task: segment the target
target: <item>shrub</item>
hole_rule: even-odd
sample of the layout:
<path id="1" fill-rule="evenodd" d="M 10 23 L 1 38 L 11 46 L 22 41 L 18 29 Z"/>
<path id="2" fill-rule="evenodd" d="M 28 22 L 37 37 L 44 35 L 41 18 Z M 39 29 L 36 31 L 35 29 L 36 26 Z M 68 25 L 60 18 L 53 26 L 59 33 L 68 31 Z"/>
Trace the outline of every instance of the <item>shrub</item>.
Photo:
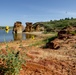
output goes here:
<path id="1" fill-rule="evenodd" d="M 19 73 L 22 68 L 22 64 L 25 64 L 25 61 L 23 56 L 20 56 L 20 52 L 18 51 L 15 52 L 14 50 L 9 50 L 8 46 L 6 49 L 6 54 L 2 53 L 2 50 L 0 50 L 0 58 L 1 62 L 2 62 L 4 63 L 0 65 L 0 69 L 1 75 L 19 75 Z"/>

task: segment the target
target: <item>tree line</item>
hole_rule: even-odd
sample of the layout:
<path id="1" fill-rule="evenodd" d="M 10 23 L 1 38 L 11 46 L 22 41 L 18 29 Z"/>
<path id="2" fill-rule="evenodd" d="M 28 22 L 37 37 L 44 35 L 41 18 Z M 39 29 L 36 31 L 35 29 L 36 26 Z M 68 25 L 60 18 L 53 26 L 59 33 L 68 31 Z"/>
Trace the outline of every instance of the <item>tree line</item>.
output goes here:
<path id="1" fill-rule="evenodd" d="M 70 26 L 68 25 L 75 26 L 76 26 L 76 18 L 70 17 L 72 18 L 68 18 L 57 20 L 52 20 L 45 22 L 38 22 L 34 23 L 34 25 L 39 24 L 45 27 L 46 31 L 50 32 L 51 31 L 55 31 L 63 29 L 65 27 Z"/>

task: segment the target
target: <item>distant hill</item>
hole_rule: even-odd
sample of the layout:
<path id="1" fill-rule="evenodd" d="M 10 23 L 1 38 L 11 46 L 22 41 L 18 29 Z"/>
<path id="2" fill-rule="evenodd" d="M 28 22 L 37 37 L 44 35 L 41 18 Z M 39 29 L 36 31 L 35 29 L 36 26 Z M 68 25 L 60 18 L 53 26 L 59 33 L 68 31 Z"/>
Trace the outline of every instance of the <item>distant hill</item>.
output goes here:
<path id="1" fill-rule="evenodd" d="M 71 17 L 73 18 L 68 18 L 57 20 L 52 20 L 45 22 L 37 22 L 33 24 L 34 26 L 38 24 L 41 26 L 45 27 L 46 31 L 49 31 L 47 32 L 52 31 L 56 31 L 61 30 L 61 29 L 70 25 L 72 26 L 76 26 L 76 18 Z"/>

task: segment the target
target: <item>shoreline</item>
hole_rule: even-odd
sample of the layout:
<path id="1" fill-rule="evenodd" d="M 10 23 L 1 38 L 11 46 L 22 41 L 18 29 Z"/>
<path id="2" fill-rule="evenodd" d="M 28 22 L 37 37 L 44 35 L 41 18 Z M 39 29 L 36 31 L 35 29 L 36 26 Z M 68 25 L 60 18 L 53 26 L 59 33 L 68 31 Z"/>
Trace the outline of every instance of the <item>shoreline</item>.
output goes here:
<path id="1" fill-rule="evenodd" d="M 43 32 L 22 32 L 26 34 L 31 34 L 36 35 L 43 34 Z"/>
<path id="2" fill-rule="evenodd" d="M 33 35 L 37 36 L 35 37 L 45 38 L 49 36 L 52 36 L 56 34 L 50 34 L 52 33 L 45 34 L 42 32 L 24 32 L 20 34 L 24 34 L 27 35 L 25 34 L 31 35 L 29 34 Z M 14 40 L 6 41 L 7 44 L 9 42 L 14 42 L 19 41 L 23 40 L 21 41 L 26 41 L 27 39 L 26 37 L 26 39 Z M 1 42 L 0 42 L 1 44 L 6 42 Z M 31 38 L 30 36 L 29 40 Z"/>

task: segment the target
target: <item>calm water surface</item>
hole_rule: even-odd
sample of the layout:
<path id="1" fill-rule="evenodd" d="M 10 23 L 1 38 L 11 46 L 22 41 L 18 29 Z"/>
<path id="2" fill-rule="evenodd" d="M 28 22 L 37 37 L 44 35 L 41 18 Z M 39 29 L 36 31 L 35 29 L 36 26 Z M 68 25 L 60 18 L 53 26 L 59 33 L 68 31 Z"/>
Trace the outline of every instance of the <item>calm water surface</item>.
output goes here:
<path id="1" fill-rule="evenodd" d="M 12 34 L 12 30 L 9 31 L 9 33 L 6 33 L 5 30 L 0 30 L 0 42 L 2 42 L 6 41 L 6 42 L 19 40 L 24 40 L 30 38 L 31 38 L 32 35 L 26 34 L 22 33 L 24 34 Z"/>

